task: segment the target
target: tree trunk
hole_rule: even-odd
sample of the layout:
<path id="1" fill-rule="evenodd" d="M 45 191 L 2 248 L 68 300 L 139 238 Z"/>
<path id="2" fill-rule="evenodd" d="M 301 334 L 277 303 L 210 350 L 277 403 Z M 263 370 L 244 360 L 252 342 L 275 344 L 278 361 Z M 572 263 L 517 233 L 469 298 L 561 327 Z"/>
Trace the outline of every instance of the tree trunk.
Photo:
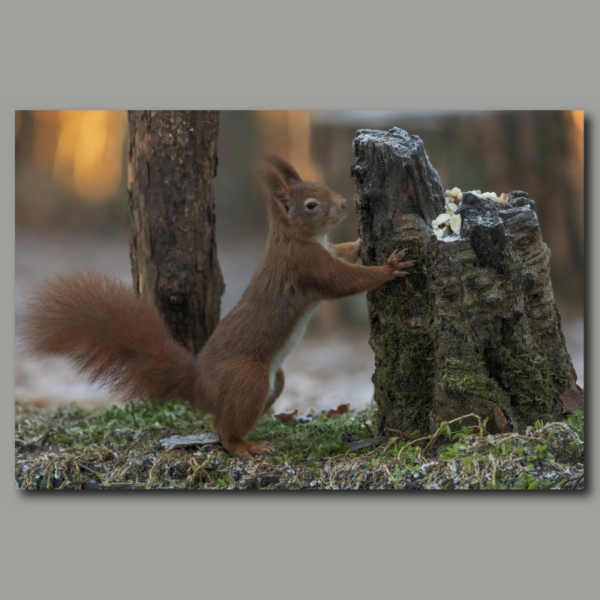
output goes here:
<path id="1" fill-rule="evenodd" d="M 129 198 L 130 252 L 134 285 L 138 292 L 153 301 L 162 313 L 174 337 L 192 352 L 197 353 L 219 322 L 221 297 L 224 290 L 224 284 L 216 253 L 214 199 L 214 179 L 217 167 L 216 147 L 219 121 L 218 111 L 129 111 L 130 138 L 128 194 Z"/>
<path id="2" fill-rule="evenodd" d="M 353 144 L 355 161 L 352 173 L 359 193 L 355 199 L 363 248 L 362 260 L 367 265 L 382 265 L 393 250 L 406 248 L 408 257 L 416 262 L 407 277 L 391 282 L 367 294 L 371 331 L 370 343 L 376 356 L 376 370 L 373 378 L 380 431 L 390 428 L 405 432 L 435 430 L 441 422 L 472 413 L 489 418 L 488 429 L 493 432 L 520 431 L 537 420 L 560 419 L 574 395 L 580 404 L 581 392 L 577 389 L 553 294 L 549 268 L 550 251 L 543 241 L 533 203 L 525 192 L 511 192 L 507 206 L 463 192 L 463 203 L 458 211 L 462 218 L 461 233 L 446 240 L 435 237 L 431 223 L 444 209 L 444 193 L 436 171 L 432 168 L 420 139 L 396 128 L 389 131 L 359 130 Z"/>

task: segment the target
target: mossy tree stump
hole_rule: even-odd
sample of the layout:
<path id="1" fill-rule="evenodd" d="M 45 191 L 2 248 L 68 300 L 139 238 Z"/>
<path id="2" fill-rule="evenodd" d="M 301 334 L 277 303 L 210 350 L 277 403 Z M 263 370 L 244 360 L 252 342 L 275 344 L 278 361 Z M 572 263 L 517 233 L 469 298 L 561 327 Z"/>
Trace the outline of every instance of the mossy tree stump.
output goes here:
<path id="1" fill-rule="evenodd" d="M 581 404 L 581 392 L 576 383 L 553 294 L 549 268 L 550 251 L 543 241 L 533 202 L 525 192 L 510 192 L 507 206 L 464 192 L 461 208 L 462 230 L 449 241 L 437 239 L 430 224 L 444 209 L 444 190 L 419 138 L 396 128 L 389 131 L 358 130 L 353 145 L 355 161 L 352 171 L 358 194 L 355 198 L 360 235 L 363 240 L 362 261 L 368 265 L 382 265 L 393 250 L 407 248 L 407 256 L 416 262 L 407 277 L 395 280 L 367 294 L 371 331 L 370 343 L 375 353 L 376 369 L 373 377 L 380 431 L 434 431 L 440 423 L 471 413 L 489 418 L 488 429 L 493 432 L 521 431 L 538 420 L 561 419 L 574 397 Z"/>

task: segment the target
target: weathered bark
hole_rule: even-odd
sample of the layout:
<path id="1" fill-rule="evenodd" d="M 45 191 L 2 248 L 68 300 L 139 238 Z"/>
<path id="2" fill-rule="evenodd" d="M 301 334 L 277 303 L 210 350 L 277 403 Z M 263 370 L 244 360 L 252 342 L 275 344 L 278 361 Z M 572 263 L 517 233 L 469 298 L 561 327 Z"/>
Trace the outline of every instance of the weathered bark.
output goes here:
<path id="1" fill-rule="evenodd" d="M 215 235 L 214 186 L 217 164 L 216 148 L 219 120 L 218 111 L 129 111 L 130 136 L 128 193 L 129 197 L 130 254 L 134 284 L 139 293 L 153 301 L 160 310 L 175 338 L 192 352 L 198 352 L 218 323 L 220 314 L 220 301 L 225 286 L 217 259 Z"/>
<path id="2" fill-rule="evenodd" d="M 407 256 L 417 262 L 407 277 L 393 281 L 368 294 L 372 346 L 377 361 L 373 379 L 380 431 L 390 428 L 403 431 L 435 430 L 440 422 L 472 413 L 489 418 L 488 430 L 499 432 L 520 430 L 538 420 L 561 419 L 564 407 L 559 396 L 567 390 L 578 393 L 553 294 L 549 268 L 550 249 L 543 243 L 533 201 L 523 192 L 512 192 L 507 207 L 465 192 L 459 212 L 464 222 L 459 236 L 451 241 L 437 240 L 430 222 L 444 210 L 443 190 L 435 169 L 430 165 L 421 140 L 395 127 L 389 131 L 359 130 L 354 141 L 355 164 L 352 171 L 359 194 L 355 199 L 363 248 L 361 259 L 368 265 L 382 264 L 393 250 L 407 248 Z"/>

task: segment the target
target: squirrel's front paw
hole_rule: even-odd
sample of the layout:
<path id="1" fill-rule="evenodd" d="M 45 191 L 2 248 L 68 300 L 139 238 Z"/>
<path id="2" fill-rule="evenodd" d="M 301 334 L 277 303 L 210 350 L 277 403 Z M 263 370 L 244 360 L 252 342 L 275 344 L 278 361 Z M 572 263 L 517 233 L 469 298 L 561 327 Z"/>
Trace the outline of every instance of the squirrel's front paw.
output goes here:
<path id="1" fill-rule="evenodd" d="M 359 259 L 359 254 L 363 246 L 363 241 L 359 237 L 354 243 L 352 250 L 352 262 L 357 262 Z"/>
<path id="2" fill-rule="evenodd" d="M 405 250 L 393 252 L 388 259 L 386 264 L 391 271 L 392 277 L 406 276 L 408 273 L 404 270 L 414 266 L 414 261 L 401 262 L 405 255 Z"/>

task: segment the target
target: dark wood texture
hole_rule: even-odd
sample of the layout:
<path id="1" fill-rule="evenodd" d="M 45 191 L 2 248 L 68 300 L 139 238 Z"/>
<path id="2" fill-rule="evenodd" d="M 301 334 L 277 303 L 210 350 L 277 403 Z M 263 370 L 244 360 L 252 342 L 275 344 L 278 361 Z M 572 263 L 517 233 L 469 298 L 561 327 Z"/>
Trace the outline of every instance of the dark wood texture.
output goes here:
<path id="1" fill-rule="evenodd" d="M 137 291 L 154 302 L 162 313 L 174 337 L 192 352 L 198 352 L 219 321 L 220 303 L 224 285 L 217 257 L 215 237 L 214 183 L 217 167 L 216 147 L 219 123 L 219 111 L 129 111 L 130 138 L 128 186 L 131 260 L 134 285 Z"/>
<path id="2" fill-rule="evenodd" d="M 366 265 L 383 264 L 392 250 L 407 248 L 407 257 L 417 262 L 407 277 L 383 285 L 367 295 L 371 329 L 370 342 L 376 357 L 374 384 L 381 432 L 387 427 L 407 432 L 433 430 L 442 422 L 470 413 L 489 418 L 489 430 L 499 432 L 521 430 L 538 420 L 561 419 L 563 411 L 560 395 L 567 390 L 577 391 L 553 293 L 549 265 L 550 251 L 542 239 L 533 201 L 523 192 L 513 192 L 505 209 L 497 202 L 466 193 L 460 211 L 463 223 L 460 238 L 450 242 L 436 239 L 430 222 L 444 210 L 443 190 L 436 172 L 429 162 L 421 140 L 396 127 L 389 131 L 359 130 L 354 141 L 355 164 L 352 170 L 358 194 L 355 200 L 363 246 L 361 258 Z"/>

